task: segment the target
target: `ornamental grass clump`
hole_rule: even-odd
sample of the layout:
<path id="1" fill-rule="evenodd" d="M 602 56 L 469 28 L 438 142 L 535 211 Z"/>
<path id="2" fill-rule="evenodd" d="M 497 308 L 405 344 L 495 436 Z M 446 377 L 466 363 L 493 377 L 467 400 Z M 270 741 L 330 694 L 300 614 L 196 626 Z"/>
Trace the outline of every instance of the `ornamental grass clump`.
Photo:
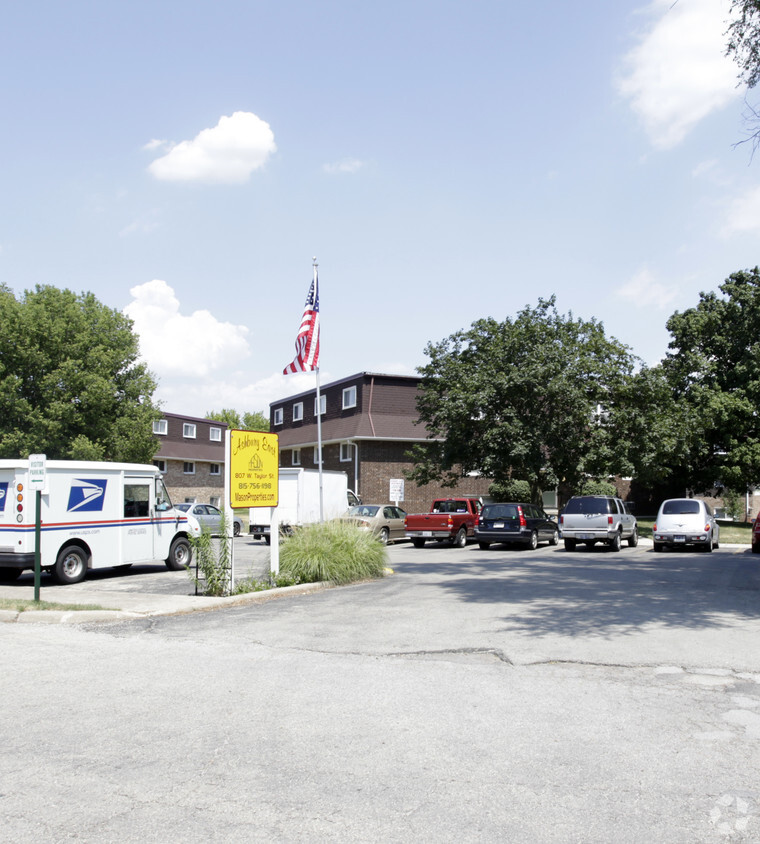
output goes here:
<path id="1" fill-rule="evenodd" d="M 282 544 L 280 550 L 280 572 L 300 583 L 328 581 L 338 585 L 365 579 L 383 577 L 388 557 L 386 547 L 368 532 L 360 529 L 356 525 L 337 521 L 302 526 Z"/>

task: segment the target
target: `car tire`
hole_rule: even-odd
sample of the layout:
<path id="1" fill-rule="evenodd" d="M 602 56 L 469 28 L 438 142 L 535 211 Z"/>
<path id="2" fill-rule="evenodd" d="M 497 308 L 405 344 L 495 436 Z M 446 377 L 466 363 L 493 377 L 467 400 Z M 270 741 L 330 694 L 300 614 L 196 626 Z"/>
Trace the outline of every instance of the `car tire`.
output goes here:
<path id="1" fill-rule="evenodd" d="M 187 569 L 192 559 L 192 550 L 189 540 L 183 537 L 176 537 L 173 541 L 170 547 L 169 555 L 165 562 L 166 566 L 171 570 L 175 571 Z"/>
<path id="2" fill-rule="evenodd" d="M 424 547 L 425 543 L 426 540 L 422 538 L 413 538 L 412 543 L 415 548 L 420 548 Z"/>
<path id="3" fill-rule="evenodd" d="M 54 578 L 58 583 L 63 585 L 81 582 L 85 578 L 87 571 L 87 554 L 81 547 L 74 545 L 70 545 L 63 548 L 59 553 L 55 564 L 52 569 L 52 573 Z"/>
<path id="4" fill-rule="evenodd" d="M 566 551 L 575 551 L 576 545 L 576 539 L 564 539 L 564 546 Z"/>
<path id="5" fill-rule="evenodd" d="M 637 527 L 634 527 L 633 533 L 631 535 L 627 540 L 628 546 L 631 547 L 636 547 L 638 544 L 638 532 Z"/>
<path id="6" fill-rule="evenodd" d="M 383 527 L 380 531 L 378 537 L 379 540 L 382 545 L 387 545 L 389 542 L 389 530 L 387 527 Z"/>
<path id="7" fill-rule="evenodd" d="M 482 550 L 489 550 L 490 546 L 490 542 L 484 541 L 479 541 L 479 548 Z"/>
<path id="8" fill-rule="evenodd" d="M 760 543 L 753 543 L 751 547 L 751 551 L 756 554 L 760 554 Z"/>
<path id="9" fill-rule="evenodd" d="M 538 536 L 537 531 L 532 531 L 529 539 L 525 546 L 529 550 L 536 550 L 538 543 Z"/>
<path id="10" fill-rule="evenodd" d="M 549 540 L 549 544 L 552 546 L 557 546 L 559 543 L 559 534 L 558 530 L 554 530 Z"/>
<path id="11" fill-rule="evenodd" d="M 609 543 L 609 547 L 610 551 L 615 552 L 620 552 L 622 543 L 621 540 L 621 534 L 618 530 L 613 538 Z"/>
<path id="12" fill-rule="evenodd" d="M 658 553 L 663 551 L 664 546 L 662 543 L 654 542 L 653 545 L 653 551 Z"/>
<path id="13" fill-rule="evenodd" d="M 707 553 L 711 553 L 713 550 L 713 542 L 712 535 L 711 535 L 708 542 L 704 547 L 704 551 Z"/>
<path id="14" fill-rule="evenodd" d="M 467 538 L 466 527 L 460 527 L 455 536 L 453 542 L 454 547 L 460 548 L 464 548 L 466 546 Z"/>
<path id="15" fill-rule="evenodd" d="M 240 536 L 241 531 L 241 527 L 239 523 L 234 521 L 233 526 L 233 536 L 236 537 Z"/>

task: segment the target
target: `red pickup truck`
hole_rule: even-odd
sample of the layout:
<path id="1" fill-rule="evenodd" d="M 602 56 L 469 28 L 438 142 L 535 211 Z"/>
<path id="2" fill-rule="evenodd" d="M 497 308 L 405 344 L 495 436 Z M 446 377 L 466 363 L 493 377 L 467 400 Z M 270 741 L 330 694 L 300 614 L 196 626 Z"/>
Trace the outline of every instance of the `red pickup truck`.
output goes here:
<path id="1" fill-rule="evenodd" d="M 473 537 L 475 522 L 482 506 L 480 499 L 472 498 L 452 498 L 450 499 L 438 499 L 433 502 L 429 513 L 407 515 L 405 519 L 405 536 L 418 548 L 422 548 L 427 540 L 446 541 L 457 547 L 465 547 L 468 537 Z"/>

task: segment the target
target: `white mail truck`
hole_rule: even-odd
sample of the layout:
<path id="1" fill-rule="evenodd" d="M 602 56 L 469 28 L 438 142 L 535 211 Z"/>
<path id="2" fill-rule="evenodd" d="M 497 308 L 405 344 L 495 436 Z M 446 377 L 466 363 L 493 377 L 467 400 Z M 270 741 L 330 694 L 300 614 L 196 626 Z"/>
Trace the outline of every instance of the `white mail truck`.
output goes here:
<path id="1" fill-rule="evenodd" d="M 192 560 L 192 547 L 188 537 L 200 535 L 200 526 L 193 517 L 173 507 L 157 467 L 138 464 L 99 462 L 51 461 L 45 463 L 44 485 L 40 497 L 40 566 L 62 584 L 75 583 L 84 579 L 89 568 L 116 567 L 161 560 L 172 570 L 184 569 Z M 30 478 L 29 460 L 0 459 L 0 580 L 13 581 L 25 570 L 34 569 L 36 540 L 36 490 L 40 480 Z"/>

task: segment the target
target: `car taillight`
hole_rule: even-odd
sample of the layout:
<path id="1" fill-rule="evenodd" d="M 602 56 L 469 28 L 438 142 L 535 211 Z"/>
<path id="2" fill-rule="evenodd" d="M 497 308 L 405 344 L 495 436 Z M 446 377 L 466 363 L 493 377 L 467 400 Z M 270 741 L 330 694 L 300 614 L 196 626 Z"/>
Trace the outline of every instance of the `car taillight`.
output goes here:
<path id="1" fill-rule="evenodd" d="M 710 528 L 710 523 L 706 524 L 704 529 L 706 533 L 709 532 Z"/>
<path id="2" fill-rule="evenodd" d="M 562 515 L 560 515 L 559 518 L 559 525 L 561 526 L 563 523 L 564 516 Z"/>
<path id="3" fill-rule="evenodd" d="M 519 521 L 520 526 L 523 527 L 527 526 L 527 523 L 521 507 L 518 507 Z"/>
<path id="4" fill-rule="evenodd" d="M 608 525 L 612 525 L 613 523 L 613 519 L 612 515 L 608 515 Z"/>
<path id="5" fill-rule="evenodd" d="M 453 527 L 453 519 L 451 515 L 449 514 L 447 519 L 447 523 L 448 527 Z"/>
<path id="6" fill-rule="evenodd" d="M 480 515 L 478 514 L 475 518 L 475 526 L 479 526 L 480 524 Z"/>
<path id="7" fill-rule="evenodd" d="M 653 526 L 653 531 L 656 532 L 657 530 L 657 526 L 656 522 Z"/>

